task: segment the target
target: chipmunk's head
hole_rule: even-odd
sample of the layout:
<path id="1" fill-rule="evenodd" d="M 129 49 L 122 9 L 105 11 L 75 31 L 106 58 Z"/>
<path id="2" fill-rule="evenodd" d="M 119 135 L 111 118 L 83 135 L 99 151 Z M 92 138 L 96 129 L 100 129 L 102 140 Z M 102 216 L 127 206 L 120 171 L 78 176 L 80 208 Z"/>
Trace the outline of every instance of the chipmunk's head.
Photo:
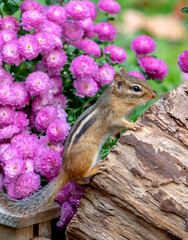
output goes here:
<path id="1" fill-rule="evenodd" d="M 127 103 L 133 104 L 134 106 L 138 106 L 143 104 L 155 98 L 157 94 L 156 93 L 145 81 L 137 77 L 129 75 L 127 71 L 125 69 L 121 68 L 120 69 L 120 73 L 116 73 L 114 76 L 113 90 L 112 91 L 116 96 L 122 99 Z"/>

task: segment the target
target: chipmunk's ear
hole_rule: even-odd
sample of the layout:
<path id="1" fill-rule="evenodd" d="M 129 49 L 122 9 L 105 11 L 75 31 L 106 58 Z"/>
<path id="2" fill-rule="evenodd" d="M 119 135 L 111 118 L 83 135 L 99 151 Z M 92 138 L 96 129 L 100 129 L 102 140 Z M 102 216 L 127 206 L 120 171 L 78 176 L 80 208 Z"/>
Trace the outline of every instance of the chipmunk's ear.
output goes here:
<path id="1" fill-rule="evenodd" d="M 120 89 L 123 84 L 124 84 L 125 80 L 123 76 L 121 74 L 117 73 L 114 75 L 114 86 L 117 90 Z"/>
<path id="2" fill-rule="evenodd" d="M 128 73 L 129 72 L 125 69 L 121 67 L 119 71 L 120 71 L 120 75 L 121 73 L 125 78 L 126 76 Z"/>

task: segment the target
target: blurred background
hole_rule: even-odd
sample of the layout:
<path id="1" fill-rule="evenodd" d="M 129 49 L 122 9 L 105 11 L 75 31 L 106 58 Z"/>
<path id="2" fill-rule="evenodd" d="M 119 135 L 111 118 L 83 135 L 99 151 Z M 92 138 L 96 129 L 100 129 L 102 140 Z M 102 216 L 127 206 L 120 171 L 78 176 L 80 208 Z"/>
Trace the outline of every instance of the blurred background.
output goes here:
<path id="1" fill-rule="evenodd" d="M 117 46 L 124 48 L 127 53 L 127 62 L 123 66 L 129 71 L 138 71 L 137 60 L 133 51 L 131 51 L 130 46 L 132 40 L 139 35 L 145 34 L 150 36 L 155 39 L 157 47 L 154 55 L 166 62 L 168 66 L 169 73 L 165 80 L 159 84 L 159 82 L 150 80 L 149 83 L 161 96 L 166 92 L 170 91 L 179 85 L 184 79 L 188 79 L 188 74 L 180 72 L 177 65 L 178 55 L 188 48 L 188 14 L 182 13 L 181 10 L 182 7 L 188 7 L 188 1 L 182 0 L 160 0 L 156 1 L 146 0 L 119 0 L 118 3 L 122 6 L 122 11 L 115 17 L 115 22 L 112 22 L 118 31 L 118 35 L 114 43 Z M 98 17 L 98 22 L 102 17 L 102 13 Z M 96 4 L 98 0 L 93 0 Z"/>

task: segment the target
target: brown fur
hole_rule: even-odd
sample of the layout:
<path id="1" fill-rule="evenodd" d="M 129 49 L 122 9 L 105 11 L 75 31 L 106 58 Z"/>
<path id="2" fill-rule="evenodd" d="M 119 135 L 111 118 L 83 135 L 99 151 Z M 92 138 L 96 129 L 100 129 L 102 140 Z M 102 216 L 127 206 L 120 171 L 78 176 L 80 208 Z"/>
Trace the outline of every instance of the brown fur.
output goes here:
<path id="1" fill-rule="evenodd" d="M 140 127 L 133 123 L 132 123 L 127 120 L 128 116 L 134 109 L 136 107 L 146 102 L 155 98 L 156 94 L 154 90 L 141 79 L 128 75 L 126 70 L 120 69 L 120 74 L 115 74 L 113 83 L 109 85 L 106 91 L 101 96 L 96 103 L 85 111 L 77 120 L 71 130 L 65 144 L 63 156 L 63 162 L 60 173 L 56 180 L 40 191 L 27 199 L 18 201 L 9 199 L 5 194 L 0 193 L 0 208 L 15 214 L 18 215 L 32 215 L 39 211 L 55 199 L 60 189 L 69 181 L 73 180 L 79 183 L 86 178 L 96 174 L 100 167 L 96 163 L 99 158 L 99 154 L 105 141 L 113 131 L 120 129 L 135 129 Z M 136 92 L 131 88 L 136 85 L 140 87 L 142 91 Z"/>

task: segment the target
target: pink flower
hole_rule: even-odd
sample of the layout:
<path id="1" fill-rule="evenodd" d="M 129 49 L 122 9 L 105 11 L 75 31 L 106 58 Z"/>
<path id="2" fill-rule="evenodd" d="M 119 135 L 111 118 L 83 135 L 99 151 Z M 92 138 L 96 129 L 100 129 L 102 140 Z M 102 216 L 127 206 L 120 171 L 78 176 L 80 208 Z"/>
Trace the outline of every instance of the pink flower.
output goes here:
<path id="1" fill-rule="evenodd" d="M 96 4 L 88 0 L 84 0 L 84 4 L 88 7 L 90 13 L 90 17 L 92 20 L 96 20 L 96 16 L 98 15 L 97 7 Z"/>
<path id="2" fill-rule="evenodd" d="M 101 23 L 99 23 L 95 25 L 95 31 L 98 35 L 98 40 L 100 40 L 102 42 L 106 41 L 109 42 L 113 42 L 116 36 L 117 36 L 117 32 L 114 26 L 109 23 L 105 22 Z"/>
<path id="3" fill-rule="evenodd" d="M 11 140 L 12 147 L 13 146 L 15 146 L 21 154 L 24 159 L 31 158 L 33 158 L 34 157 L 37 146 L 37 142 L 38 140 L 37 135 L 33 134 L 32 135 L 24 133 L 22 133 L 15 135 Z"/>
<path id="4" fill-rule="evenodd" d="M 40 181 L 40 176 L 36 174 L 33 172 L 28 172 L 18 177 L 18 178 L 16 182 L 15 190 L 18 197 L 18 199 L 23 199 L 30 196 L 34 193 L 41 188 Z"/>
<path id="5" fill-rule="evenodd" d="M 99 89 L 99 87 L 97 83 L 96 82 L 93 77 L 84 77 L 82 78 L 77 78 L 73 83 L 73 85 L 77 91 L 76 94 L 78 96 L 82 98 L 86 96 L 93 97 Z"/>
<path id="6" fill-rule="evenodd" d="M 139 78 L 145 81 L 146 81 L 145 77 L 140 73 L 139 72 L 131 71 L 129 72 L 128 73 L 128 74 Z"/>
<path id="7" fill-rule="evenodd" d="M 93 54 L 96 58 L 101 56 L 101 51 L 100 47 L 95 41 L 88 39 L 83 39 L 80 44 L 81 44 L 81 48 L 80 46 L 81 49 L 86 51 L 86 54 Z"/>
<path id="8" fill-rule="evenodd" d="M 17 32 L 20 28 L 19 25 L 19 23 L 16 17 L 7 15 L 8 16 L 4 16 L 1 20 L 1 29 L 13 30 Z"/>
<path id="9" fill-rule="evenodd" d="M 179 54 L 178 58 L 179 57 L 178 63 L 177 65 L 179 66 L 180 70 L 181 71 L 185 73 L 188 73 L 188 50 L 185 50 L 183 53 Z"/>
<path id="10" fill-rule="evenodd" d="M 40 29 L 42 24 L 44 23 L 45 19 L 43 15 L 40 11 L 36 10 L 31 10 L 24 12 L 22 15 L 21 19 L 22 21 L 20 25 L 24 28 L 22 29 L 29 31 L 34 29 L 36 31 Z"/>
<path id="11" fill-rule="evenodd" d="M 0 53 L 0 69 L 3 65 L 2 55 L 0 51 Z"/>
<path id="12" fill-rule="evenodd" d="M 156 45 L 154 40 L 150 37 L 145 35 L 141 35 L 134 39 L 133 40 L 131 44 L 131 48 L 135 53 L 136 51 L 136 56 L 144 55 L 149 53 L 153 53 L 155 50 Z"/>
<path id="13" fill-rule="evenodd" d="M 60 219 L 57 223 L 57 225 L 58 227 L 63 229 L 64 228 L 67 226 L 77 211 L 77 209 L 79 206 L 79 200 L 74 200 L 74 199 L 69 202 L 64 202 L 61 207 L 61 215 Z"/>
<path id="14" fill-rule="evenodd" d="M 56 143 L 61 142 L 59 143 L 64 142 L 64 141 L 68 135 L 68 133 L 70 129 L 70 127 L 68 123 L 64 120 L 60 119 L 57 119 L 55 120 L 51 123 L 47 129 L 47 131 L 46 133 L 50 141 Z"/>
<path id="15" fill-rule="evenodd" d="M 60 94 L 59 95 L 53 96 L 53 97 L 50 102 L 50 104 L 52 104 L 54 106 L 58 107 L 59 106 L 63 107 L 67 107 L 68 100 L 67 99 L 65 96 L 66 95 Z"/>
<path id="16" fill-rule="evenodd" d="M 8 160 L 15 158 L 14 159 L 22 158 L 22 157 L 19 151 L 16 147 L 11 144 L 10 143 L 7 147 L 5 146 L 4 145 L 4 150 L 1 154 L 1 158 L 2 164 L 4 167 L 6 163 Z"/>
<path id="17" fill-rule="evenodd" d="M 60 25 L 61 25 L 67 20 L 67 16 L 65 10 L 65 8 L 57 5 L 50 5 L 52 6 L 48 6 L 46 9 L 46 18 L 51 21 L 53 21 Z"/>
<path id="18" fill-rule="evenodd" d="M 12 95 L 12 100 L 11 105 L 15 106 L 18 109 L 25 107 L 27 105 L 29 105 L 30 97 L 29 93 L 27 92 L 25 82 L 14 82 L 11 86 L 11 90 L 13 97 Z"/>
<path id="19" fill-rule="evenodd" d="M 41 51 L 49 51 L 53 49 L 54 49 L 54 40 L 51 34 L 47 32 L 42 31 L 34 33 L 34 37 L 36 38 L 41 49 Z"/>
<path id="20" fill-rule="evenodd" d="M 64 109 L 63 110 L 62 106 L 58 106 L 57 109 L 58 114 L 57 118 L 62 120 L 66 121 L 66 119 L 68 115 Z"/>
<path id="21" fill-rule="evenodd" d="M 0 51 L 5 43 L 5 41 L 1 32 L 0 33 Z"/>
<path id="22" fill-rule="evenodd" d="M 84 36 L 90 38 L 94 37 L 95 34 L 94 27 L 95 29 L 94 24 L 91 18 L 85 18 L 87 19 L 77 21 L 77 23 L 81 26 L 84 31 Z M 87 2 L 89 1 L 84 1 Z"/>
<path id="23" fill-rule="evenodd" d="M 109 51 L 110 55 L 110 59 L 112 63 L 122 63 L 127 60 L 127 55 L 124 49 L 113 45 L 109 45 L 111 46 L 107 46 L 104 50 L 103 49 L 104 53 L 108 53 Z"/>
<path id="24" fill-rule="evenodd" d="M 26 88 L 30 94 L 32 96 L 36 96 L 44 93 L 51 88 L 51 84 L 50 79 L 47 74 L 44 73 L 40 71 L 35 71 L 37 72 L 30 73 L 26 79 L 25 84 L 26 84 Z"/>
<path id="25" fill-rule="evenodd" d="M 5 175 L 6 175 L 11 178 L 15 178 L 20 175 L 23 171 L 25 166 L 25 163 L 22 159 L 18 158 L 12 158 L 8 160 L 5 163 L 4 169 Z"/>
<path id="26" fill-rule="evenodd" d="M 23 13 L 24 12 L 31 10 L 37 10 L 41 12 L 42 13 L 44 8 L 41 4 L 35 1 L 31 0 L 24 0 L 24 1 L 20 3 L 20 9 Z"/>
<path id="27" fill-rule="evenodd" d="M 162 81 L 163 81 L 165 76 L 167 76 L 168 72 L 167 64 L 163 61 L 160 59 L 155 58 L 151 56 L 144 56 L 138 59 L 138 64 L 139 62 L 141 69 L 142 67 L 147 75 L 147 78 L 156 79 Z"/>
<path id="28" fill-rule="evenodd" d="M 48 68 L 49 69 L 60 69 L 62 70 L 64 65 L 66 64 L 67 60 L 66 52 L 64 50 L 60 49 L 55 49 L 53 50 L 52 50 L 48 52 L 46 52 L 43 56 L 43 60 L 44 66 Z"/>
<path id="29" fill-rule="evenodd" d="M 2 55 L 3 61 L 11 65 L 14 65 L 14 63 L 17 67 L 20 64 L 21 60 L 20 52 L 18 44 L 18 41 L 16 40 L 12 40 L 14 41 L 10 41 L 6 43 L 5 44 L 3 47 L 2 51 Z"/>
<path id="30" fill-rule="evenodd" d="M 0 127 L 3 127 L 13 123 L 14 119 L 15 109 L 12 107 L 8 106 L 4 107 L 6 106 L 0 106 Z"/>
<path id="31" fill-rule="evenodd" d="M 51 151 L 47 151 L 42 157 L 41 161 L 41 165 L 42 175 L 48 179 L 49 180 L 55 179 L 54 178 L 58 175 L 60 168 L 60 167 L 62 163 L 62 159 L 59 153 L 49 150 Z"/>
<path id="32" fill-rule="evenodd" d="M 35 125 L 38 131 L 43 132 L 45 132 L 50 124 L 57 118 L 58 112 L 57 114 L 57 109 L 55 107 L 51 106 L 47 106 L 45 107 L 38 112 L 35 119 Z"/>
<path id="33" fill-rule="evenodd" d="M 16 183 L 15 179 L 9 177 L 5 175 L 4 181 L 4 185 L 7 191 L 8 196 L 14 199 L 18 199 L 18 197 L 16 193 L 15 192 L 15 187 Z"/>
<path id="34" fill-rule="evenodd" d="M 51 77 L 50 80 L 52 84 L 52 86 L 50 90 L 49 91 L 54 95 L 56 95 L 62 93 L 63 89 L 62 85 L 63 83 L 62 78 L 57 76 L 53 76 L 55 77 Z"/>
<path id="35" fill-rule="evenodd" d="M 99 67 L 99 77 L 97 81 L 99 82 L 101 86 L 108 84 L 113 81 L 113 77 L 114 77 L 116 71 L 115 71 L 114 67 L 113 67 L 110 65 L 106 63 L 105 64 Z"/>
<path id="36" fill-rule="evenodd" d="M 62 40 L 56 35 L 55 34 L 51 34 L 52 39 L 53 37 L 54 44 L 54 48 L 59 49 L 61 49 L 63 46 Z"/>
<path id="37" fill-rule="evenodd" d="M 21 55 L 23 59 L 24 60 L 29 59 L 27 60 L 31 60 L 37 57 L 40 52 L 40 47 L 37 40 L 36 40 L 34 36 L 30 34 L 30 35 L 28 34 L 24 36 L 21 36 L 18 40 L 19 48 Z"/>
<path id="38" fill-rule="evenodd" d="M 17 126 L 13 124 L 11 124 L 9 125 L 4 127 L 0 129 L 0 140 L 3 140 L 11 138 L 13 135 L 19 132 L 20 132 L 20 128 Z"/>
<path id="39" fill-rule="evenodd" d="M 12 83 L 14 79 L 10 73 L 11 72 L 9 72 L 4 69 L 0 67 L 0 87 L 5 86 L 10 86 Z"/>
<path id="40" fill-rule="evenodd" d="M 111 14 L 116 14 L 121 11 L 121 7 L 119 3 L 115 1 L 111 0 L 100 0 L 97 5 L 98 5 L 98 6 L 100 10 L 100 11 L 105 12 L 107 12 Z"/>
<path id="41" fill-rule="evenodd" d="M 86 4 L 85 3 L 85 2 L 78 1 L 74 0 L 76 1 L 71 1 L 65 6 L 65 10 L 67 14 L 67 17 L 69 17 L 75 20 L 82 20 L 86 18 L 90 17 L 90 10 Z"/>
<path id="42" fill-rule="evenodd" d="M 43 31 L 56 35 L 57 35 L 60 39 L 61 37 L 62 30 L 60 26 L 54 22 L 46 20 L 43 25 L 42 28 Z"/>
<path id="43" fill-rule="evenodd" d="M 11 96 L 12 98 L 11 94 L 11 91 L 10 86 L 6 85 L 2 85 L 0 88 L 0 104 L 5 105 L 9 105 L 11 102 Z"/>
<path id="44" fill-rule="evenodd" d="M 4 42 L 8 42 L 13 40 L 17 40 L 17 36 L 18 38 L 17 33 L 15 30 L 11 30 L 5 29 L 1 31 L 2 36 L 4 40 Z"/>
<path id="45" fill-rule="evenodd" d="M 72 73 L 74 78 L 88 76 L 96 76 L 96 74 L 98 71 L 98 66 L 94 59 L 88 56 L 81 55 L 81 56 L 76 57 L 72 62 L 70 68 L 69 68 Z"/>
<path id="46" fill-rule="evenodd" d="M 35 112 L 39 111 L 40 110 L 44 107 L 48 105 L 53 97 L 53 95 L 51 93 L 47 92 L 47 93 L 37 96 L 33 99 L 32 104 L 32 111 Z"/>
<path id="47" fill-rule="evenodd" d="M 76 41 L 82 38 L 82 37 L 84 33 L 83 29 L 82 29 L 78 23 L 70 21 L 68 21 L 62 25 L 62 32 L 63 40 L 66 41 Z"/>
<path id="48" fill-rule="evenodd" d="M 25 173 L 32 172 L 34 172 L 34 163 L 32 159 L 26 159 L 25 162 Z"/>
<path id="49" fill-rule="evenodd" d="M 39 61 L 35 66 L 35 70 L 37 71 L 41 71 L 47 74 L 51 77 L 52 76 L 59 76 L 61 73 L 62 72 L 58 69 L 53 70 L 55 69 L 48 69 L 44 66 L 43 62 Z"/>
<path id="50" fill-rule="evenodd" d="M 29 125 L 29 119 L 27 119 L 27 114 L 23 113 L 25 112 L 20 111 L 16 111 L 14 117 L 14 124 L 20 131 L 22 130 Z"/>

